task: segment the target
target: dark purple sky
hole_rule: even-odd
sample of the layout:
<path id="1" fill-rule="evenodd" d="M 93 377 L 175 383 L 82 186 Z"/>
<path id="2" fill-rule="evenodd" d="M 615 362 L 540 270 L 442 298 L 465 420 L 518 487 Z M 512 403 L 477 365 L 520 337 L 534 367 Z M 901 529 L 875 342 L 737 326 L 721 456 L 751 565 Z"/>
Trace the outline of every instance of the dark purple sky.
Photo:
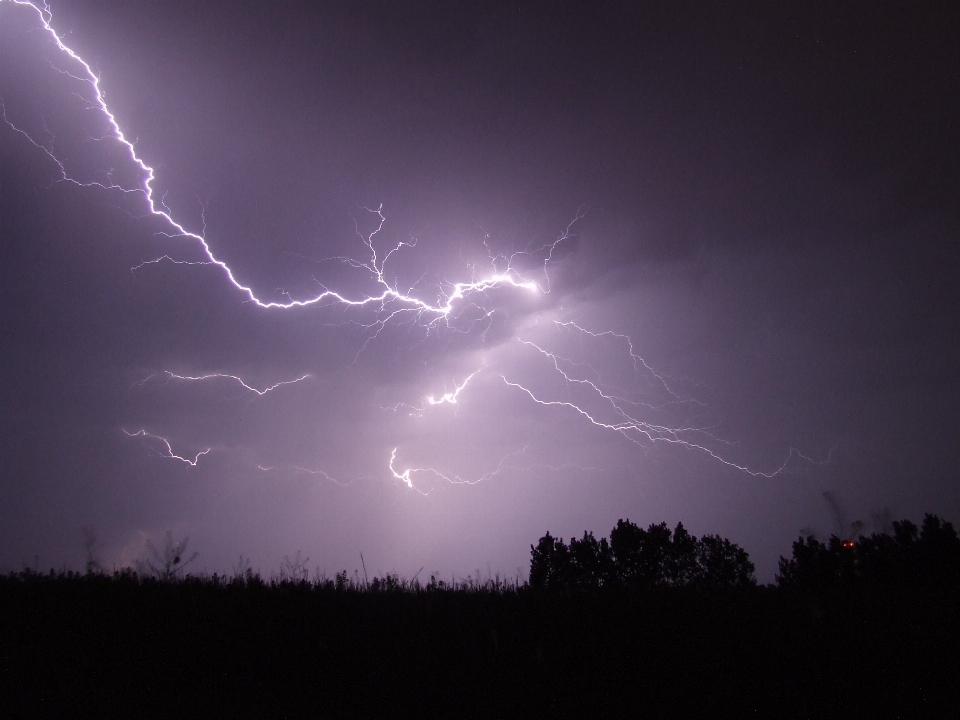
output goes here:
<path id="1" fill-rule="evenodd" d="M 369 572 L 526 575 L 530 546 L 544 533 L 606 535 L 617 520 L 683 522 L 694 534 L 719 533 L 745 546 L 766 582 L 802 527 L 829 534 L 837 523 L 821 493 L 831 491 L 851 521 L 889 509 L 894 518 L 933 512 L 960 521 L 960 283 L 960 101 L 960 22 L 953 4 L 666 3 L 288 3 L 53 1 L 51 27 L 99 76 L 108 107 L 144 162 L 155 170 L 154 194 L 263 303 L 310 299 L 326 288 L 354 301 L 390 288 L 404 295 L 383 309 L 328 301 L 302 308 L 261 308 L 204 257 L 202 244 L 152 214 L 144 194 L 88 185 L 139 187 L 145 178 L 115 137 L 79 64 L 57 49 L 34 8 L 0 0 L 0 94 L 8 124 L 0 123 L 0 567 L 83 565 L 82 526 L 95 528 L 107 566 L 146 557 L 144 543 L 170 529 L 200 551 L 198 569 L 229 570 L 241 553 L 267 574 L 299 550 L 327 573 L 358 568 L 362 551 Z M 483 281 L 499 271 L 511 279 L 436 311 L 456 284 Z M 359 235 L 374 231 L 380 205 L 387 221 L 373 240 L 385 286 L 369 272 L 370 254 Z M 256 389 L 310 375 L 261 395 L 230 379 L 182 380 L 169 375 L 231 374 Z M 428 403 L 469 377 L 454 403 Z"/>

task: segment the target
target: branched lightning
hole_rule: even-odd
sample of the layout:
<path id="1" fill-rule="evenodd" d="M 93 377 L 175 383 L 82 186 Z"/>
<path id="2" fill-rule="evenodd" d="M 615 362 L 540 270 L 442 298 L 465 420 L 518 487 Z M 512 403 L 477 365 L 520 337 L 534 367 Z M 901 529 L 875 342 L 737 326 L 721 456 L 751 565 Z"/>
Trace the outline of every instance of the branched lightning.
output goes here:
<path id="1" fill-rule="evenodd" d="M 457 406 L 459 403 L 459 395 L 467 386 L 472 379 L 480 373 L 483 368 L 482 367 L 469 375 L 460 383 L 454 382 L 454 391 L 445 393 L 439 397 L 432 395 L 426 396 L 423 404 L 416 406 L 403 402 L 387 407 L 381 407 L 382 410 L 389 410 L 393 412 L 397 412 L 402 408 L 406 410 L 409 417 L 422 417 L 427 406 L 435 406 L 448 404 Z"/>
<path id="2" fill-rule="evenodd" d="M 477 370 L 466 377 L 462 383 L 456 384 L 454 392 L 448 392 L 439 397 L 435 397 L 431 395 L 426 398 L 426 402 L 430 405 L 441 405 L 445 403 L 455 405 L 458 403 L 458 397 L 461 391 L 467 386 L 471 379 L 477 375 L 481 370 Z"/>
<path id="3" fill-rule="evenodd" d="M 213 449 L 209 447 L 198 453 L 192 460 L 174 453 L 170 442 L 167 438 L 150 433 L 142 429 L 132 433 L 126 430 L 122 430 L 126 436 L 131 438 L 136 437 L 141 437 L 159 440 L 164 446 L 166 450 L 166 454 L 156 453 L 162 457 L 174 459 L 195 467 L 201 457 L 208 454 Z"/>
<path id="4" fill-rule="evenodd" d="M 535 343 L 517 338 L 520 344 L 534 350 L 548 360 L 553 371 L 566 385 L 583 390 L 592 404 L 598 404 L 606 409 L 610 419 L 604 420 L 600 414 L 571 399 L 546 399 L 532 389 L 501 374 L 500 378 L 507 386 L 521 391 L 538 405 L 571 410 L 596 428 L 617 433 L 633 443 L 646 447 L 658 444 L 668 444 L 699 452 L 726 466 L 756 477 L 774 477 L 786 471 L 790 460 L 796 457 L 813 464 L 822 464 L 829 461 L 817 461 L 791 448 L 780 466 L 772 471 L 758 471 L 723 457 L 695 437 L 705 437 L 714 442 L 723 442 L 702 427 L 692 425 L 672 426 L 640 419 L 633 408 L 645 408 L 649 410 L 660 410 L 664 406 L 630 400 L 605 388 L 599 381 L 599 373 L 591 366 L 561 357 Z M 681 397 L 669 387 L 665 379 L 646 363 L 634 350 L 634 343 L 628 336 L 611 332 L 591 332 L 572 322 L 556 322 L 557 327 L 574 328 L 583 336 L 595 339 L 609 337 L 621 340 L 625 343 L 634 370 L 652 376 L 673 399 L 671 404 L 698 402 Z M 572 369 L 576 367 L 586 368 L 597 380 L 573 376 Z"/>
<path id="5" fill-rule="evenodd" d="M 457 306 L 469 297 L 500 287 L 511 287 L 536 293 L 549 291 L 549 287 L 523 278 L 511 264 L 512 257 L 491 257 L 492 272 L 470 281 L 449 283 L 434 302 L 424 300 L 407 291 L 402 291 L 386 278 L 386 264 L 394 254 L 414 243 L 400 242 L 384 253 L 379 253 L 374 242 L 386 219 L 381 206 L 368 210 L 379 218 L 378 228 L 366 235 L 358 232 L 369 254 L 365 261 L 346 257 L 337 258 L 352 267 L 367 272 L 379 287 L 378 293 L 351 297 L 318 283 L 321 292 L 309 297 L 282 302 L 261 299 L 250 286 L 240 281 L 233 269 L 215 255 L 203 232 L 190 231 L 176 219 L 161 197 L 157 198 L 154 188 L 155 170 L 137 154 L 134 143 L 127 139 L 106 102 L 99 78 L 87 62 L 68 46 L 52 26 L 52 15 L 46 4 L 38 6 L 27 0 L 0 0 L 33 10 L 41 27 L 60 51 L 76 66 L 76 72 L 56 68 L 64 74 L 87 87 L 90 97 L 80 96 L 91 108 L 100 111 L 107 121 L 109 133 L 100 140 L 112 140 L 119 144 L 142 177 L 137 187 L 126 187 L 113 182 L 82 182 L 71 177 L 63 161 L 49 148 L 12 123 L 3 111 L 3 121 L 42 151 L 58 166 L 63 181 L 82 186 L 139 194 L 145 199 L 149 214 L 164 221 L 170 229 L 163 235 L 190 239 L 198 244 L 204 259 L 200 261 L 177 260 L 165 255 L 139 263 L 133 270 L 166 261 L 177 264 L 214 266 L 219 269 L 233 286 L 250 302 L 263 309 L 286 309 L 316 305 L 337 304 L 347 307 L 370 307 L 375 309 L 376 319 L 373 325 L 380 328 L 401 315 L 412 315 L 417 321 L 432 325 L 456 317 Z M 570 237 L 570 226 L 554 241 L 543 247 L 545 269 L 558 245 Z M 498 268 L 498 259 L 506 262 Z M 532 255 L 531 250 L 519 254 Z"/>
<path id="6" fill-rule="evenodd" d="M 683 438 L 683 433 L 697 431 L 697 428 L 673 428 L 648 423 L 628 416 L 619 409 L 616 411 L 626 419 L 620 422 L 604 422 L 577 404 L 569 401 L 551 400 L 543 400 L 523 384 L 512 382 L 501 374 L 501 378 L 506 385 L 521 390 L 539 405 L 568 408 L 576 412 L 596 427 L 617 432 L 632 442 L 643 445 L 644 440 L 650 443 L 668 443 L 701 452 L 723 464 L 754 476 L 773 477 L 783 472 L 786 468 L 790 458 L 800 453 L 791 448 L 789 456 L 780 467 L 771 472 L 757 471 L 725 459 L 706 446 Z"/>
<path id="7" fill-rule="evenodd" d="M 633 342 L 629 336 L 611 331 L 595 332 L 590 331 L 571 321 L 554 321 L 557 327 L 568 328 L 573 328 L 583 336 L 594 338 L 614 338 L 625 343 L 635 372 L 640 373 L 644 372 L 655 379 L 660 386 L 677 402 L 687 402 L 699 404 L 697 400 L 678 395 L 669 385 L 665 376 L 656 371 L 635 351 Z"/>
<path id="8" fill-rule="evenodd" d="M 34 12 L 39 27 L 60 52 L 65 66 L 53 68 L 79 85 L 77 97 L 105 120 L 107 131 L 97 141 L 113 143 L 125 154 L 138 180 L 126 184 L 115 182 L 113 170 L 106 173 L 106 182 L 81 180 L 71 176 L 67 161 L 57 154 L 52 133 L 40 140 L 11 122 L 0 98 L 0 119 L 57 165 L 60 182 L 135 195 L 144 200 L 148 215 L 163 222 L 162 237 L 187 239 L 198 245 L 201 260 L 178 259 L 166 254 L 139 263 L 132 271 L 164 263 L 215 267 L 247 302 L 266 310 L 285 310 L 312 306 L 368 309 L 361 325 L 372 330 L 368 343 L 389 324 L 407 320 L 429 330 L 441 327 L 467 333 L 494 313 L 482 304 L 485 294 L 501 287 L 535 294 L 550 293 L 549 265 L 556 262 L 562 244 L 572 238 L 573 225 L 584 216 L 581 210 L 555 241 L 508 255 L 493 252 L 485 240 L 487 267 L 479 269 L 471 264 L 469 281 L 443 281 L 434 299 L 426 299 L 416 291 L 419 281 L 403 291 L 386 269 L 393 256 L 417 245 L 415 240 L 401 241 L 384 250 L 380 235 L 386 221 L 383 206 L 363 209 L 375 217 L 373 232 L 356 232 L 365 249 L 364 259 L 341 256 L 329 258 L 359 272 L 377 290 L 364 294 L 332 289 L 317 279 L 318 293 L 297 299 L 284 292 L 286 301 L 262 299 L 214 251 L 206 237 L 205 218 L 199 231 L 188 230 L 154 189 L 155 170 L 138 155 L 133 141 L 128 140 L 107 104 L 100 78 L 86 61 L 70 48 L 52 25 L 52 13 L 46 3 L 29 0 L 0 0 Z M 590 409 L 572 399 L 556 399 L 500 374 L 507 387 L 521 391 L 537 405 L 572 411 L 600 430 L 611 431 L 638 445 L 668 444 L 699 452 L 727 466 L 754 476 L 772 477 L 783 472 L 793 456 L 809 459 L 792 449 L 780 467 L 772 472 L 756 471 L 720 456 L 705 443 L 721 442 L 704 428 L 690 425 L 672 426 L 638 418 L 643 410 L 654 412 L 698 402 L 675 392 L 665 376 L 656 372 L 636 351 L 632 339 L 612 331 L 592 332 L 573 322 L 555 321 L 558 328 L 578 331 L 582 340 L 609 340 L 624 344 L 634 371 L 645 376 L 670 398 L 667 402 L 656 404 L 630 399 L 627 392 L 606 386 L 591 366 L 564 358 L 529 340 L 518 339 L 519 343 L 547 360 L 549 372 L 588 399 Z M 431 468 L 409 468 L 399 472 L 395 465 L 398 448 L 393 447 L 388 466 L 393 477 L 420 493 L 413 480 L 418 474 L 455 484 L 474 484 L 501 472 L 515 452 L 505 457 L 495 469 L 472 481 Z M 182 381 L 231 380 L 260 397 L 282 386 L 306 381 L 308 374 L 259 389 L 235 375 L 220 373 L 190 376 L 165 371 L 169 379 Z M 401 404 L 420 415 L 427 406 L 459 404 L 461 392 L 481 370 L 477 370 L 445 394 L 427 396 L 420 408 Z M 158 454 L 195 466 L 211 447 L 191 458 L 175 455 L 167 438 L 144 431 L 124 432 L 129 437 L 151 438 L 162 443 L 167 452 Z M 532 259 L 538 264 L 536 282 L 517 269 L 529 267 Z M 296 467 L 300 471 L 323 476 L 342 485 L 325 472 Z M 585 368 L 590 376 L 585 378 L 578 368 Z"/>

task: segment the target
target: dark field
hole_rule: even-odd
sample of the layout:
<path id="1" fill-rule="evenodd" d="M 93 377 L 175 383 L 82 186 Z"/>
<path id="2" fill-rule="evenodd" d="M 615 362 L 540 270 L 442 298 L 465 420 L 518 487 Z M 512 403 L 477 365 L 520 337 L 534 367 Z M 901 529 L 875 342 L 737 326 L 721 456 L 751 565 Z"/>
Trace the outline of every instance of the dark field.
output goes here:
<path id="1" fill-rule="evenodd" d="M 378 580 L 375 587 L 333 582 L 264 582 L 256 576 L 158 581 L 129 573 L 110 576 L 22 573 L 0 578 L 0 705 L 3 717 L 376 717 L 420 715 L 426 717 L 952 717 L 960 705 L 959 594 L 954 588 L 930 587 L 886 593 L 864 589 L 815 592 L 766 587 L 727 591 L 681 588 L 548 591 L 534 587 L 413 585 Z"/>

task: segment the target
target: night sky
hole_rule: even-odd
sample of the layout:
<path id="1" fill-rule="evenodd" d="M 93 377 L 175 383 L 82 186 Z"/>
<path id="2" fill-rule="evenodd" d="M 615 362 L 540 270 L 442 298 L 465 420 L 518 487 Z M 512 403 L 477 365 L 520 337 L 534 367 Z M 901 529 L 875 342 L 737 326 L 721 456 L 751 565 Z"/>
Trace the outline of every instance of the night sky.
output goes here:
<path id="1" fill-rule="evenodd" d="M 0 568 L 83 566 L 83 526 L 95 529 L 106 567 L 130 565 L 169 529 L 200 552 L 195 570 L 230 571 L 242 555 L 267 575 L 299 550 L 320 571 L 359 570 L 362 552 L 368 573 L 526 576 L 530 545 L 542 535 L 607 534 L 618 518 L 685 525 L 693 534 L 718 533 L 746 547 L 766 583 L 802 529 L 825 535 L 856 519 L 880 530 L 885 517 L 960 516 L 960 14 L 953 3 L 176 2 L 81 0 L 51 3 L 53 31 L 98 75 L 107 106 L 141 160 L 155 171 L 152 200 L 193 237 L 151 211 L 141 170 L 114 134 L 83 66 L 58 48 L 35 7 L 2 0 L 0 12 L 0 320 Z"/>

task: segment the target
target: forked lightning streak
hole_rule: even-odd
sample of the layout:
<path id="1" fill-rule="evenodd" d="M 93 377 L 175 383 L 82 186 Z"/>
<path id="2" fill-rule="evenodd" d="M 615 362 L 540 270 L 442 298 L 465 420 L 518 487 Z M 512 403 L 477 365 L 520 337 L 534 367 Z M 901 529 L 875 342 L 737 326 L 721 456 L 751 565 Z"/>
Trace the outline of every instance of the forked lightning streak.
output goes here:
<path id="1" fill-rule="evenodd" d="M 168 457 L 182 462 L 195 467 L 198 463 L 200 458 L 210 452 L 213 448 L 208 448 L 196 454 L 192 460 L 187 457 L 181 456 L 174 453 L 170 442 L 167 438 L 141 430 L 133 433 L 123 430 L 124 434 L 128 437 L 141 437 L 159 440 L 164 446 L 166 450 L 166 454 L 158 453 L 162 457 Z"/>
<path id="2" fill-rule="evenodd" d="M 30 9 L 35 13 L 40 25 L 64 56 L 76 66 L 76 73 L 60 68 L 56 69 L 86 86 L 90 97 L 80 97 L 107 119 L 110 132 L 109 137 L 121 146 L 141 176 L 139 187 L 125 187 L 112 182 L 81 182 L 70 177 L 65 164 L 54 152 L 8 120 L 4 111 L 3 118 L 6 123 L 40 149 L 60 168 L 61 180 L 79 185 L 140 194 L 145 199 L 149 214 L 165 221 L 172 230 L 165 235 L 189 238 L 200 246 L 204 260 L 199 263 L 175 260 L 166 255 L 142 263 L 134 269 L 165 261 L 181 264 L 204 264 L 218 267 L 234 287 L 256 306 L 268 309 L 286 309 L 328 303 L 337 303 L 346 306 L 375 308 L 380 315 L 377 325 L 385 323 L 400 313 L 413 313 L 419 318 L 427 317 L 431 323 L 441 321 L 453 314 L 458 303 L 468 297 L 498 287 L 512 287 L 535 293 L 550 291 L 535 282 L 523 279 L 508 261 L 503 269 L 497 270 L 495 263 L 491 273 L 477 280 L 449 284 L 447 291 L 435 304 L 399 290 L 385 278 L 385 265 L 392 255 L 411 244 L 400 242 L 381 257 L 373 242 L 386 220 L 381 207 L 369 210 L 380 218 L 379 226 L 362 240 L 370 253 L 367 262 L 348 258 L 338 258 L 355 268 L 367 271 L 381 288 L 378 294 L 353 297 L 325 288 L 312 297 L 281 302 L 261 299 L 250 286 L 242 283 L 231 268 L 216 256 L 203 234 L 187 230 L 173 215 L 162 199 L 157 200 L 154 191 L 155 170 L 138 156 L 133 142 L 128 140 L 105 101 L 99 78 L 87 62 L 67 46 L 52 26 L 52 14 L 46 5 L 38 6 L 26 0 L 0 0 Z M 557 245 L 568 237 L 567 233 L 543 248 L 548 263 Z"/>
<path id="3" fill-rule="evenodd" d="M 58 167 L 61 182 L 142 196 L 148 213 L 167 226 L 159 235 L 189 239 L 199 247 L 202 260 L 182 260 L 164 254 L 137 265 L 135 269 L 167 262 L 179 265 L 202 265 L 215 267 L 249 303 L 267 310 L 283 310 L 309 306 L 369 309 L 371 320 L 360 325 L 376 329 L 375 338 L 387 324 L 405 317 L 428 329 L 440 326 L 458 329 L 452 324 L 468 306 L 479 309 L 486 319 L 494 312 L 479 304 L 487 292 L 501 287 L 537 294 L 550 292 L 549 266 L 561 244 L 572 237 L 572 224 L 581 218 L 581 212 L 554 242 L 506 256 L 488 250 L 489 268 L 481 273 L 473 266 L 470 281 L 446 282 L 433 302 L 415 294 L 416 285 L 405 292 L 387 278 L 386 265 L 396 253 L 414 246 L 415 242 L 399 242 L 383 252 L 379 238 L 386 219 L 382 206 L 366 209 L 376 217 L 376 229 L 366 234 L 357 231 L 367 255 L 363 260 L 347 257 L 332 258 L 362 273 L 377 289 L 373 294 L 355 294 L 328 288 L 318 281 L 319 293 L 306 297 L 282 301 L 263 299 L 213 252 L 204 231 L 189 231 L 154 190 L 155 170 L 137 154 L 134 143 L 128 140 L 107 104 L 99 78 L 88 63 L 63 42 L 63 37 L 53 28 L 50 7 L 25 0 L 0 0 L 35 14 L 38 30 L 42 30 L 61 54 L 63 67 L 53 68 L 79 85 L 75 96 L 104 118 L 109 132 L 96 140 L 117 143 L 139 180 L 127 186 L 114 181 L 113 171 L 106 173 L 106 182 L 76 180 L 69 172 L 68 161 L 58 156 L 53 140 L 41 141 L 12 123 L 0 98 L 0 116 L 13 131 L 24 137 Z M 540 391 L 500 375 L 507 387 L 521 391 L 537 404 L 573 411 L 594 427 L 617 433 L 629 441 L 643 445 L 665 443 L 702 453 L 727 466 L 755 476 L 771 477 L 784 471 L 793 456 L 814 462 L 792 449 L 780 467 L 771 472 L 759 472 L 722 457 L 704 443 L 720 441 L 699 427 L 674 427 L 637 418 L 637 407 L 655 413 L 667 406 L 697 402 L 680 395 L 636 353 L 631 338 L 611 331 L 595 333 L 572 322 L 555 321 L 558 328 L 573 329 L 587 340 L 624 342 L 635 374 L 645 373 L 670 399 L 658 404 L 629 400 L 623 392 L 612 390 L 600 381 L 600 374 L 593 371 L 595 379 L 586 379 L 571 372 L 577 364 L 528 340 L 517 340 L 549 361 L 552 372 L 568 386 L 590 396 L 593 403 L 604 406 L 614 419 L 604 420 L 598 413 L 571 399 L 548 399 Z M 427 474 L 448 482 L 472 484 L 499 472 L 504 465 L 472 482 L 428 468 L 395 469 L 397 448 L 393 448 L 388 465 L 393 477 L 415 490 L 414 476 Z M 306 381 L 308 374 L 260 389 L 234 374 L 218 373 L 191 376 L 165 372 L 170 379 L 182 381 L 230 380 L 261 397 L 283 386 Z M 427 406 L 458 405 L 460 393 L 478 373 L 479 369 L 444 394 L 426 396 L 424 405 L 414 411 L 421 414 Z M 167 438 L 141 430 L 126 436 L 151 438 L 163 443 L 167 457 L 195 466 L 208 449 L 191 458 L 175 455 Z M 537 259 L 542 282 L 525 278 L 514 262 L 519 255 Z M 467 332 L 476 326 L 470 322 Z"/>
<path id="4" fill-rule="evenodd" d="M 220 379 L 227 379 L 235 381 L 247 390 L 253 392 L 259 396 L 263 396 L 272 391 L 282 386 L 295 384 L 310 378 L 311 374 L 305 374 L 295 379 L 291 380 L 278 382 L 262 389 L 259 389 L 248 384 L 240 377 L 233 375 L 221 373 L 212 373 L 199 376 L 191 376 L 179 375 L 169 371 L 163 373 L 170 379 L 185 381 L 200 381 Z"/>

